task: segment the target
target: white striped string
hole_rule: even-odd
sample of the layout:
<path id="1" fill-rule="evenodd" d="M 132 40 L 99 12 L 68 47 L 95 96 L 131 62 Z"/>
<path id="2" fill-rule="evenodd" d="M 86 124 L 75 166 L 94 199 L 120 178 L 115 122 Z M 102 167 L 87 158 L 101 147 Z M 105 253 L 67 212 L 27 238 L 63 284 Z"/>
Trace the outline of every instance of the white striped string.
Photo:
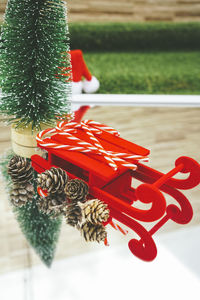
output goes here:
<path id="1" fill-rule="evenodd" d="M 72 151 L 77 151 L 85 153 L 92 152 L 90 153 L 101 155 L 105 160 L 108 164 L 111 167 L 115 170 L 117 169 L 117 165 L 121 165 L 134 170 L 137 168 L 137 165 L 127 161 L 129 160 L 140 161 L 147 161 L 149 157 L 137 155 L 133 155 L 128 153 L 121 153 L 110 151 L 106 151 L 102 146 L 98 140 L 93 134 L 98 134 L 103 130 L 109 132 L 113 132 L 117 137 L 119 134 L 116 130 L 111 127 L 104 125 L 94 121 L 90 121 L 86 120 L 86 121 L 80 123 L 72 122 L 67 123 L 64 121 L 59 122 L 56 128 L 52 128 L 45 130 L 41 131 L 38 135 L 36 139 L 39 145 L 48 148 L 60 149 Z M 67 139 L 73 141 L 74 145 L 61 144 L 56 142 L 46 142 L 43 139 L 46 134 L 51 134 L 54 133 L 61 135 L 64 135 Z M 73 133 L 76 133 L 78 128 L 81 128 L 88 136 L 91 142 L 91 143 L 85 141 L 78 138 L 73 135 Z M 91 125 L 99 126 L 100 128 L 96 128 L 92 133 Z"/>
<path id="2" fill-rule="evenodd" d="M 116 164 L 113 160 L 111 155 L 106 152 L 100 143 L 95 137 L 91 131 L 89 126 L 88 126 L 84 124 L 82 124 L 82 128 L 84 129 L 86 133 L 89 137 L 89 138 L 92 142 L 93 145 L 97 147 L 99 152 L 102 154 L 103 154 L 104 159 L 107 161 L 108 165 L 112 167 L 115 170 L 119 169 L 118 168 Z"/>

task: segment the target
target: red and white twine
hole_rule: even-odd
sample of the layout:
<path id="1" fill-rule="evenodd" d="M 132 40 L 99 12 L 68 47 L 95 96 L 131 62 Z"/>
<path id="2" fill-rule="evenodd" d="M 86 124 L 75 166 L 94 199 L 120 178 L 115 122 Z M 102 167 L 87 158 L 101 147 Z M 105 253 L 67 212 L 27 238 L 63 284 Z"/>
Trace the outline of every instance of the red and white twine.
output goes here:
<path id="1" fill-rule="evenodd" d="M 48 193 L 44 191 L 41 187 L 37 187 L 37 191 L 39 195 L 43 198 L 47 197 L 48 195 Z"/>
<path id="2" fill-rule="evenodd" d="M 119 136 L 119 132 L 114 129 L 113 128 L 94 121 L 85 120 L 80 123 L 74 122 L 65 122 L 63 121 L 59 122 L 56 128 L 52 128 L 41 131 L 37 136 L 36 140 L 37 140 L 39 146 L 46 148 L 59 149 L 70 151 L 75 151 L 85 153 L 90 153 L 100 155 L 109 166 L 115 170 L 117 170 L 119 165 L 135 170 L 137 168 L 136 161 L 148 161 L 148 156 L 133 155 L 129 153 L 122 153 L 111 151 L 105 150 L 98 139 L 102 133 L 103 132 L 107 132 L 112 134 L 115 136 Z M 73 142 L 73 145 L 69 144 L 62 144 L 58 142 L 49 142 L 45 141 L 45 135 L 49 134 L 56 134 L 60 135 L 65 136 L 66 140 Z M 86 133 L 89 138 L 90 142 L 86 142 L 73 134 L 77 132 L 77 129 L 81 129 Z"/>
<path id="3" fill-rule="evenodd" d="M 127 235 L 128 233 L 128 231 L 124 229 L 116 223 L 114 221 L 110 221 L 109 223 L 115 230 L 120 231 L 123 235 Z"/>
<path id="4" fill-rule="evenodd" d="M 119 225 L 113 221 L 110 221 L 109 224 L 116 230 L 120 232 L 124 235 L 127 235 L 128 233 L 129 232 L 125 229 L 124 229 Z M 109 246 L 109 243 L 107 237 L 104 239 L 104 244 L 105 246 Z"/>

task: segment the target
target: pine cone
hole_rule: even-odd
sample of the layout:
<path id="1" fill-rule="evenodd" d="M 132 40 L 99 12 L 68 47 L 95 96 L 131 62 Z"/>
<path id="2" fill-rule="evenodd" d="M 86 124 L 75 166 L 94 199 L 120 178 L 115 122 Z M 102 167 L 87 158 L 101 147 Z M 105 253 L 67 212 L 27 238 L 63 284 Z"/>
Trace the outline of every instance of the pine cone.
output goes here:
<path id="1" fill-rule="evenodd" d="M 10 195 L 10 199 L 12 204 L 17 207 L 21 207 L 27 203 L 28 202 L 33 200 L 34 194 L 34 190 L 33 185 L 28 183 L 23 185 L 14 184 Z"/>
<path id="2" fill-rule="evenodd" d="M 98 243 L 102 241 L 104 241 L 107 236 L 107 233 L 104 226 L 102 225 L 95 225 L 89 222 L 87 222 L 83 224 L 82 225 L 80 228 L 81 235 L 84 237 L 87 242 L 90 241 L 97 241 Z"/>
<path id="3" fill-rule="evenodd" d="M 78 179 L 74 179 L 69 181 L 68 181 L 67 185 L 66 183 L 65 192 L 66 194 L 69 199 L 74 202 L 77 201 L 83 202 L 86 198 L 88 194 L 88 185 L 83 181 Z"/>
<path id="4" fill-rule="evenodd" d="M 81 207 L 82 215 L 82 220 L 85 222 L 89 222 L 95 224 L 100 224 L 107 221 L 109 217 L 109 210 L 107 204 L 106 204 L 101 201 L 97 199 L 91 199 L 93 200 L 89 200 L 84 203 L 80 203 L 79 206 Z"/>
<path id="5" fill-rule="evenodd" d="M 37 181 L 39 186 L 43 189 L 46 190 L 49 194 L 53 194 L 57 193 L 58 194 L 62 194 L 64 191 L 65 186 L 68 180 L 68 177 L 65 171 L 60 168 L 56 168 L 52 167 L 50 170 L 46 170 L 46 171 L 38 175 Z"/>
<path id="6" fill-rule="evenodd" d="M 76 204 L 70 204 L 66 209 L 65 214 L 66 212 L 66 223 L 71 226 L 76 227 L 81 220 L 81 208 Z"/>
<path id="7" fill-rule="evenodd" d="M 66 204 L 67 204 L 66 199 L 66 197 L 64 193 L 60 194 L 55 194 L 48 196 L 44 198 L 40 197 L 37 202 L 38 209 L 42 212 L 46 214 L 50 214 L 54 217 L 56 217 L 64 212 Z"/>
<path id="8" fill-rule="evenodd" d="M 31 181 L 33 177 L 33 170 L 31 164 L 31 162 L 25 158 L 15 155 L 10 160 L 8 164 L 8 174 L 11 176 L 13 183 L 18 184 L 25 184 Z"/>

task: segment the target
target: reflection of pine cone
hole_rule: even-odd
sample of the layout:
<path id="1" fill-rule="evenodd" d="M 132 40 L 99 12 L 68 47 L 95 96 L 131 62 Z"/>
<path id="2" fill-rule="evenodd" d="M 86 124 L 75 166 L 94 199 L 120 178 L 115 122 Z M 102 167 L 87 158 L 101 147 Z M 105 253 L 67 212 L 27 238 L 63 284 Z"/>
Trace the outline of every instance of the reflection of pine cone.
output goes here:
<path id="1" fill-rule="evenodd" d="M 28 202 L 33 200 L 34 192 L 34 190 L 33 185 L 28 183 L 29 184 L 20 185 L 14 184 L 12 190 L 11 189 L 10 199 L 12 204 L 17 207 L 21 207 L 27 203 Z"/>
<path id="2" fill-rule="evenodd" d="M 46 171 L 38 175 L 37 181 L 39 186 L 44 190 L 48 190 L 46 191 L 50 194 L 58 193 L 61 194 L 64 192 L 64 189 L 68 179 L 68 177 L 65 171 L 60 168 L 56 168 L 52 167 L 50 170 L 46 170 Z"/>
<path id="3" fill-rule="evenodd" d="M 65 194 L 64 193 L 62 194 L 55 194 L 48 196 L 44 198 L 40 197 L 37 202 L 38 209 L 42 212 L 46 214 L 50 214 L 55 217 L 62 214 L 64 211 L 67 203 Z"/>
<path id="4" fill-rule="evenodd" d="M 89 222 L 87 222 L 83 224 L 82 225 L 80 228 L 81 236 L 82 234 L 86 241 L 97 241 L 98 243 L 102 241 L 104 241 L 107 236 L 107 233 L 104 226 L 102 225 L 95 225 Z"/>
<path id="5" fill-rule="evenodd" d="M 78 201 L 83 202 L 86 198 L 88 194 L 88 185 L 83 181 L 78 179 L 75 179 L 68 181 L 67 185 L 66 183 L 65 191 L 68 198 L 72 201 Z"/>
<path id="6" fill-rule="evenodd" d="M 78 225 L 78 224 L 81 220 L 81 209 L 78 205 L 74 204 L 69 204 L 67 208 L 66 209 L 65 214 L 66 212 L 66 223 L 74 227 Z"/>
<path id="7" fill-rule="evenodd" d="M 15 155 L 10 160 L 8 164 L 8 174 L 11 176 L 13 183 L 19 184 L 23 184 L 27 183 L 31 181 L 33 177 L 33 172 L 32 167 L 30 161 L 25 158 Z"/>
<path id="8" fill-rule="evenodd" d="M 107 221 L 109 217 L 109 210 L 106 204 L 101 201 L 97 199 L 92 199 L 94 200 L 89 200 L 84 203 L 81 203 L 79 204 L 82 210 L 82 217 L 84 221 L 93 223 L 94 224 L 100 224 Z"/>

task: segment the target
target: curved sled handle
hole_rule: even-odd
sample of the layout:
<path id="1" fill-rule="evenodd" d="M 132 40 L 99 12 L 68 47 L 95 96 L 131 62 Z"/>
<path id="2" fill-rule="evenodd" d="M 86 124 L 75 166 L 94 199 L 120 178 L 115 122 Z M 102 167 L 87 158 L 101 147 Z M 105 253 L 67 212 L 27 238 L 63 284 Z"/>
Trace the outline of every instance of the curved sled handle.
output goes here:
<path id="1" fill-rule="evenodd" d="M 154 260 L 157 255 L 157 249 L 154 241 L 152 237 L 144 227 L 140 224 L 131 218 L 126 215 L 125 215 L 120 212 L 113 209 L 111 209 L 111 213 L 112 217 L 116 219 L 120 222 L 127 226 L 135 232 L 141 239 L 139 240 L 135 239 L 131 239 L 129 242 L 129 248 L 132 253 L 136 256 L 142 260 L 146 261 L 150 261 Z"/>
<path id="2" fill-rule="evenodd" d="M 183 165 L 183 167 L 181 171 L 179 172 L 184 173 L 190 173 L 187 179 L 177 179 L 171 178 L 166 184 L 174 187 L 178 189 L 184 189 L 184 190 L 193 188 L 198 185 L 200 184 L 200 164 L 196 161 L 193 159 L 189 157 L 184 156 L 179 158 L 178 158 L 175 163 L 176 168 L 179 165 Z"/>
<path id="3" fill-rule="evenodd" d="M 140 180 L 140 181 L 144 181 L 155 185 L 160 186 L 160 188 L 165 185 L 184 190 L 191 189 L 200 184 L 200 165 L 198 162 L 191 158 L 183 156 L 183 157 L 178 158 L 175 163 L 175 168 L 166 174 L 164 174 L 158 171 L 140 163 L 138 163 L 138 168 L 135 172 L 131 172 L 132 176 L 133 177 Z M 176 179 L 171 177 L 178 173 L 179 172 L 184 173 L 189 173 L 189 176 L 185 179 Z"/>

